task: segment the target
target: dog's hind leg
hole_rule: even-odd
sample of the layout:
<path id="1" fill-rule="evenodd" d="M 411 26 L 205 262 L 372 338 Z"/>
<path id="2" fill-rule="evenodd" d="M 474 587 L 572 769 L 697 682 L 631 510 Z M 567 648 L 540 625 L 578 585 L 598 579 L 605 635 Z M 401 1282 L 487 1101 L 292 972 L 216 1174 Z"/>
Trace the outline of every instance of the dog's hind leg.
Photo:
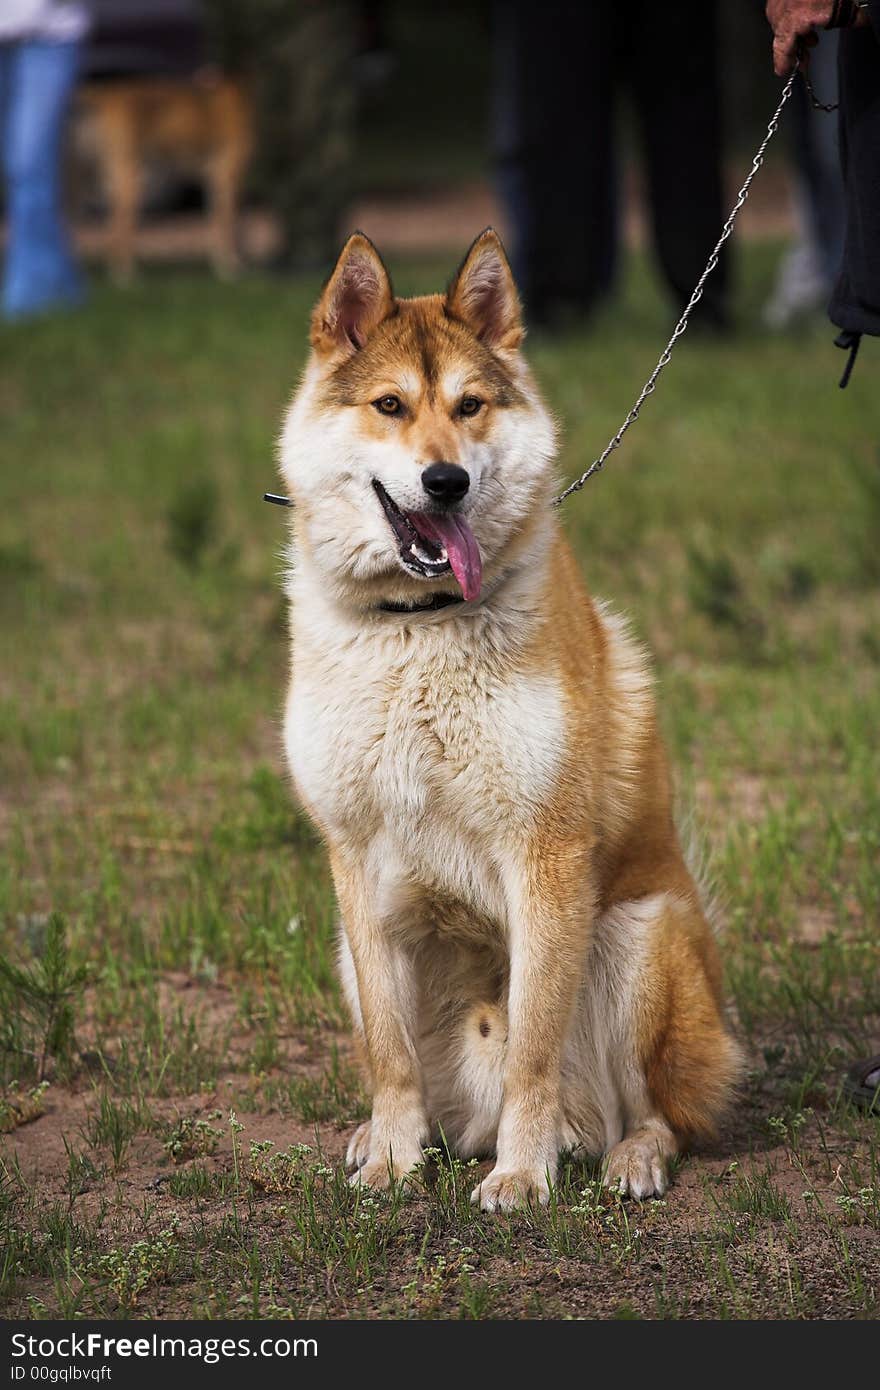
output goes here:
<path id="1" fill-rule="evenodd" d="M 134 246 L 141 185 L 137 148 L 133 131 L 127 118 L 121 112 L 110 113 L 105 122 L 103 142 L 106 186 L 110 204 L 109 231 L 109 262 L 111 274 L 116 283 L 123 285 L 131 282 L 134 271 Z"/>
<path id="2" fill-rule="evenodd" d="M 692 1139 L 711 1136 L 741 1068 L 738 1048 L 725 1026 L 721 1002 L 720 968 L 713 936 L 696 899 L 660 894 L 638 901 L 619 904 L 604 916 L 597 930 L 596 970 L 591 983 L 592 1019 L 606 1018 L 609 1030 L 606 1061 L 617 1092 L 622 1136 L 606 1148 L 605 1182 L 621 1193 L 638 1198 L 662 1195 L 667 1186 L 669 1161 Z"/>
<path id="3" fill-rule="evenodd" d="M 669 1161 L 679 1153 L 679 1142 L 661 1116 L 649 1114 L 637 1128 L 631 1128 L 625 1137 L 611 1149 L 606 1158 L 603 1170 L 604 1184 L 623 1196 L 630 1196 L 638 1200 L 653 1196 L 662 1197 L 667 1189 Z"/>
<path id="4" fill-rule="evenodd" d="M 211 258 L 215 274 L 221 279 L 232 279 L 239 273 L 241 266 L 237 240 L 237 218 L 239 189 L 243 170 L 242 162 L 236 154 L 228 155 L 216 156 L 205 173 L 209 189 L 209 206 Z"/>

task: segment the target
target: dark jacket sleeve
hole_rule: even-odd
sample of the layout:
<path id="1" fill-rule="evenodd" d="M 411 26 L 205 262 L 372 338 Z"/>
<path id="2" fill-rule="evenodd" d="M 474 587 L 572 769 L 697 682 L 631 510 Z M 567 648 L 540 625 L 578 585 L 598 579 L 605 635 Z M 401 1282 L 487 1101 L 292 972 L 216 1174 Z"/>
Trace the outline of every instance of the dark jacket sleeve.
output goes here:
<path id="1" fill-rule="evenodd" d="M 839 46 L 839 134 L 846 203 L 846 237 L 841 268 L 829 308 L 830 319 L 846 332 L 880 335 L 880 0 L 870 0 L 871 25 L 842 31 Z"/>

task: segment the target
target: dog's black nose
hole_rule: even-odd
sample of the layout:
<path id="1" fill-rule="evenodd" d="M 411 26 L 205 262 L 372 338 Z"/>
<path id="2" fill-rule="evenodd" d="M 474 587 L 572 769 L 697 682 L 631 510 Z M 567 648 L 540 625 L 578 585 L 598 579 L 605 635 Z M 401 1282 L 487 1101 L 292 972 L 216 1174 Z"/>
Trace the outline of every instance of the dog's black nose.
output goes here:
<path id="1" fill-rule="evenodd" d="M 468 472 L 461 466 L 446 462 L 436 462 L 425 468 L 421 474 L 422 483 L 427 493 L 436 500 L 443 503 L 453 503 L 461 499 L 469 489 L 470 479 Z"/>

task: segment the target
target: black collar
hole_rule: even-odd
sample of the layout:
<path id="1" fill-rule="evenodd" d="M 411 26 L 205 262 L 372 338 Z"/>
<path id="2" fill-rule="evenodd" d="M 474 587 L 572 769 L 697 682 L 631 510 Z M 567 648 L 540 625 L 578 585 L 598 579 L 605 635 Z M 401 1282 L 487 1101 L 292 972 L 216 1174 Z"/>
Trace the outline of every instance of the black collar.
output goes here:
<path id="1" fill-rule="evenodd" d="M 403 603 L 390 601 L 376 605 L 376 611 L 403 614 L 437 611 L 454 604 L 460 604 L 465 600 L 459 595 L 437 593 L 432 595 L 426 602 Z"/>

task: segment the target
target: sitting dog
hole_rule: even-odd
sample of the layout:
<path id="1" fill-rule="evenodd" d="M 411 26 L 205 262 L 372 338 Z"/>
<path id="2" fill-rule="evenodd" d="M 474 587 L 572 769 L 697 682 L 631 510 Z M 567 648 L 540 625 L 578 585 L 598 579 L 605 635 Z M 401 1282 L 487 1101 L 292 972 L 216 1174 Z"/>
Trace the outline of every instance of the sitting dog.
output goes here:
<path id="1" fill-rule="evenodd" d="M 716 944 L 673 826 L 668 763 L 659 737 L 647 661 L 620 620 L 588 596 L 553 506 L 555 428 L 520 350 L 524 332 L 517 292 L 501 242 L 491 228 L 475 241 L 446 294 L 398 300 L 377 250 L 361 233 L 350 237 L 313 313 L 310 358 L 286 418 L 280 447 L 281 471 L 295 504 L 291 558 L 292 672 L 285 718 L 285 747 L 297 792 L 327 842 L 340 911 L 339 955 L 342 983 L 372 1085 L 372 1116 L 353 1136 L 347 1155 L 357 1181 L 380 1189 L 410 1173 L 439 1136 L 461 1157 L 495 1154 L 495 1165 L 473 1194 L 487 1211 L 547 1200 L 562 1149 L 604 1155 L 607 1184 L 638 1199 L 665 1192 L 669 1162 L 689 1141 L 711 1133 L 737 1078 L 741 1057 L 725 1024 Z"/>
<path id="2" fill-rule="evenodd" d="M 122 284 L 131 280 L 134 268 L 134 243 L 145 165 L 152 158 L 178 169 L 198 175 L 205 184 L 208 201 L 210 253 L 215 272 L 220 278 L 230 278 L 240 269 L 235 230 L 241 187 L 253 147 L 252 107 L 243 87 L 238 81 L 207 74 L 188 80 L 169 78 L 116 80 L 84 86 L 78 97 L 89 128 L 90 141 L 96 152 L 110 206 L 109 260 L 113 277 Z"/>

